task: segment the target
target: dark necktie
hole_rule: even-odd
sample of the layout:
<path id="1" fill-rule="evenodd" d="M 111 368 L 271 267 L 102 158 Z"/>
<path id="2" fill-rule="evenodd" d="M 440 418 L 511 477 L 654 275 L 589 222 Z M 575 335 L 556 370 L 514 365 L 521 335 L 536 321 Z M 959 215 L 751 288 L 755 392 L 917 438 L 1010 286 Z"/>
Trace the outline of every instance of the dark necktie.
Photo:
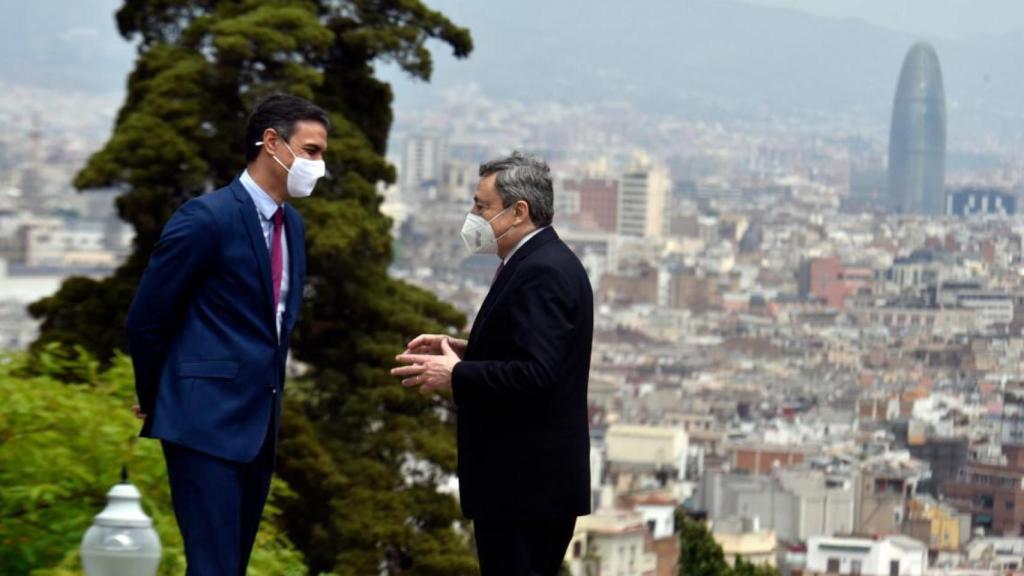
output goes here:
<path id="1" fill-rule="evenodd" d="M 272 280 L 274 301 L 274 314 L 276 319 L 279 302 L 283 269 L 283 260 L 281 236 L 283 225 L 283 208 L 279 207 L 273 216 L 273 233 L 272 238 L 271 261 Z"/>

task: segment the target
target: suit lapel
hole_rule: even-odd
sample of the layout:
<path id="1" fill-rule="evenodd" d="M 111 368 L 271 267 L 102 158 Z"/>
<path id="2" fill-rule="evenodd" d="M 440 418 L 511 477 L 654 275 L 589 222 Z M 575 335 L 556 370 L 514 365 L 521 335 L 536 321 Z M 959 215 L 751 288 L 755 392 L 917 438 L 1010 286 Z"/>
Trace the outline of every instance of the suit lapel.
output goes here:
<path id="1" fill-rule="evenodd" d="M 478 326 L 482 325 L 484 321 L 489 314 L 494 305 L 507 287 L 518 266 L 518 259 L 513 259 L 504 268 L 495 280 L 490 289 L 477 315 L 472 332 L 476 332 Z"/>
<path id="2" fill-rule="evenodd" d="M 290 329 L 294 320 L 297 316 L 303 289 L 299 272 L 299 260 L 304 250 L 303 240 L 299 235 L 298 216 L 294 208 L 285 204 L 285 233 L 287 240 L 289 256 L 289 284 L 288 301 L 286 305 L 284 327 Z"/>
<path id="3" fill-rule="evenodd" d="M 552 227 L 548 227 L 538 233 L 518 249 L 496 279 L 488 293 L 474 321 L 470 336 L 470 342 L 477 335 L 479 330 L 506 289 L 514 276 L 520 262 L 526 258 L 540 247 L 548 242 L 559 238 Z"/>
<path id="4" fill-rule="evenodd" d="M 240 182 L 236 179 L 232 185 L 234 189 L 236 199 L 240 200 L 239 213 L 242 223 L 248 234 L 253 252 L 259 268 L 260 282 L 262 288 L 266 314 L 272 330 L 276 332 L 276 320 L 273 308 L 273 293 L 271 285 L 270 256 L 260 224 L 260 219 L 253 201 Z"/>

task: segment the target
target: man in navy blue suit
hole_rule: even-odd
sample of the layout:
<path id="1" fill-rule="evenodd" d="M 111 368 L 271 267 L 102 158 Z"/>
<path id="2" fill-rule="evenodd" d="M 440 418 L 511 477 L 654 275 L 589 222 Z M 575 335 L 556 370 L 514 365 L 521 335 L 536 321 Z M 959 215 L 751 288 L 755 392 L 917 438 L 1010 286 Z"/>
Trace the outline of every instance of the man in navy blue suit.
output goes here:
<path id="1" fill-rule="evenodd" d="M 464 514 L 474 520 L 475 542 L 483 576 L 556 576 L 572 536 L 577 516 L 590 513 L 590 498 L 587 393 L 593 326 L 592 288 L 582 264 L 551 227 L 553 212 L 553 186 L 548 166 L 539 160 L 517 154 L 483 164 L 473 206 L 461 233 L 470 252 L 497 255 L 501 260 L 490 289 L 476 317 L 468 341 L 440 335 L 420 335 L 396 358 L 402 366 L 391 370 L 407 386 L 419 386 L 422 393 L 451 388 L 458 411 L 457 438 L 460 497 Z"/>
<path id="2" fill-rule="evenodd" d="M 327 145 L 328 117 L 323 110 L 301 98 L 280 94 L 263 99 L 249 118 L 245 136 L 247 168 L 233 183 L 185 203 L 165 225 L 139 286 L 128 317 L 127 329 L 139 404 L 133 409 L 143 421 L 142 436 L 162 440 L 176 518 L 184 541 L 189 576 L 244 576 L 269 489 L 274 463 L 286 361 L 291 332 L 298 317 L 305 276 L 304 223 L 288 199 L 309 196 L 325 171 L 323 156 Z"/>

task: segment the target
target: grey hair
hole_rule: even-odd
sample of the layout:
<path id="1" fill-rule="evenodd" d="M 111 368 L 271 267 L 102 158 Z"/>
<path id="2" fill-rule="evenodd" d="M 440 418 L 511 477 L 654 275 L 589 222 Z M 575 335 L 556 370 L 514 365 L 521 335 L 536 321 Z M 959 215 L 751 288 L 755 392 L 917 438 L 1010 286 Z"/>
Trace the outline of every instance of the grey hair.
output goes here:
<path id="1" fill-rule="evenodd" d="M 516 151 L 510 156 L 489 161 L 480 165 L 479 174 L 482 179 L 496 173 L 495 187 L 502 200 L 502 204 L 505 209 L 522 200 L 528 204 L 530 221 L 537 227 L 549 226 L 553 219 L 553 184 L 549 166 L 543 161 Z"/>

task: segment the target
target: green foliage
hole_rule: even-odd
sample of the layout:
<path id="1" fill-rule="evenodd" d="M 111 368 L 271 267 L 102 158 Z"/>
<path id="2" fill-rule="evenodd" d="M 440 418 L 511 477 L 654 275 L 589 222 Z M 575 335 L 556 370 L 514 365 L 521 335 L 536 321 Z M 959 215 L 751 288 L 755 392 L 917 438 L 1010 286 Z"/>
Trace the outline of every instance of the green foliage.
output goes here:
<path id="1" fill-rule="evenodd" d="M 722 549 L 704 523 L 694 520 L 681 511 L 676 512 L 676 525 L 679 532 L 679 549 L 678 576 L 778 576 L 778 571 L 774 568 L 764 565 L 755 565 L 741 558 L 737 559 L 735 566 L 731 566 L 726 562 Z"/>
<path id="2" fill-rule="evenodd" d="M 429 80 L 433 62 L 426 41 L 441 40 L 462 58 L 473 48 L 469 33 L 417 0 L 125 0 L 116 17 L 123 36 L 140 42 L 139 54 L 112 136 L 79 173 L 75 183 L 80 189 L 114 186 L 124 191 L 117 201 L 118 214 L 136 229 L 134 252 L 110 279 L 69 279 L 57 294 L 31 305 L 30 312 L 42 321 L 42 335 L 33 348 L 38 355 L 52 342 L 75 344 L 95 355 L 105 367 L 125 345 L 121 327 L 134 290 L 164 223 L 184 201 L 232 180 L 244 168 L 243 139 L 246 116 L 259 97 L 281 90 L 312 99 L 332 116 L 326 161 L 330 177 L 319 182 L 315 197 L 294 203 L 307 221 L 308 297 L 294 339 L 293 354 L 312 368 L 302 381 L 290 384 L 278 460 L 280 473 L 296 493 L 294 498 L 281 498 L 282 522 L 314 572 L 363 575 L 377 572 L 456 575 L 476 573 L 453 498 L 435 493 L 438 481 L 455 467 L 453 423 L 449 402 L 432 400 L 402 388 L 387 372 L 407 339 L 421 332 L 454 331 L 465 323 L 461 315 L 426 292 L 390 278 L 386 271 L 392 257 L 389 220 L 380 214 L 376 183 L 394 181 L 395 171 L 384 159 L 392 119 L 390 87 L 373 76 L 377 62 L 394 62 L 416 79 Z"/>
<path id="3" fill-rule="evenodd" d="M 778 576 L 779 572 L 775 568 L 765 565 L 756 565 L 739 557 L 731 572 L 732 576 Z"/>
<path id="4" fill-rule="evenodd" d="M 679 530 L 679 553 L 678 572 L 679 576 L 725 576 L 729 574 L 730 568 L 726 562 L 722 550 L 704 524 L 681 514 L 677 514 L 677 526 Z"/>
<path id="5" fill-rule="evenodd" d="M 122 465 L 128 465 L 130 480 L 143 494 L 143 507 L 153 519 L 164 549 L 160 576 L 184 575 L 185 565 L 181 541 L 173 514 L 162 453 L 157 441 L 135 441 L 139 425 L 129 409 L 134 400 L 130 360 L 118 354 L 107 371 L 98 371 L 98 362 L 82 351 L 73 356 L 54 347 L 35 356 L 0 357 L 0 450 L 0 569 L 3 575 L 69 576 L 82 574 L 77 553 L 85 531 L 106 504 L 106 492 L 118 481 Z M 250 575 L 304 575 L 303 558 L 279 528 L 279 500 L 294 497 L 284 481 L 276 480 L 251 565 Z"/>

